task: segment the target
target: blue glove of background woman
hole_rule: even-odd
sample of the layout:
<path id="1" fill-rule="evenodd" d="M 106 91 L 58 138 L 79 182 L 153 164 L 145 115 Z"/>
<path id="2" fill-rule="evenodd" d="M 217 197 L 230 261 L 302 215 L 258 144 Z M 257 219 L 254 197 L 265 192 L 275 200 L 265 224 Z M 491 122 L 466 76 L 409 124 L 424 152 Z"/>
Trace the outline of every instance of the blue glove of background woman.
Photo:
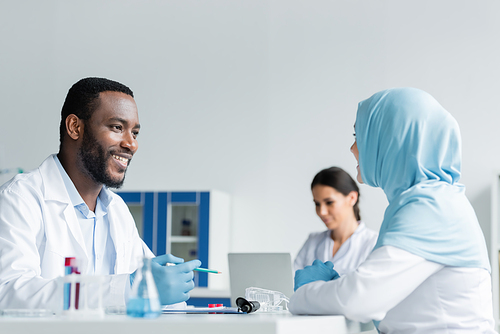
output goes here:
<path id="1" fill-rule="evenodd" d="M 304 269 L 296 271 L 294 281 L 295 279 L 294 292 L 303 285 L 311 282 L 320 280 L 327 281 L 336 279 L 340 277 L 338 273 L 333 269 L 334 266 L 332 262 L 328 261 L 323 263 L 319 260 L 315 260 L 311 266 L 306 266 Z"/>
<path id="2" fill-rule="evenodd" d="M 188 300 L 190 296 L 189 293 L 194 287 L 193 277 L 194 277 L 193 269 L 200 267 L 201 263 L 199 260 L 195 260 L 184 263 L 184 259 L 176 257 L 170 254 L 165 254 L 152 259 L 151 267 L 153 276 L 160 296 L 160 303 L 163 305 L 170 305 Z M 135 276 L 135 272 L 130 275 L 131 284 Z M 171 263 L 176 264 L 173 266 L 166 266 L 167 263 Z"/>

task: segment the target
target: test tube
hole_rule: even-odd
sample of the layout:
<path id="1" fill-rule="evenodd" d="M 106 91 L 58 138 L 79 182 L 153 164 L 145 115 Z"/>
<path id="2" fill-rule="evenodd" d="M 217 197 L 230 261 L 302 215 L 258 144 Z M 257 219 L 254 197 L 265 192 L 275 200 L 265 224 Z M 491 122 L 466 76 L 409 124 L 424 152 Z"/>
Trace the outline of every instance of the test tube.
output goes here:
<path id="1" fill-rule="evenodd" d="M 69 309 L 71 300 L 70 295 L 71 283 L 64 283 L 64 302 L 63 307 L 64 311 Z M 64 273 L 65 275 L 69 275 L 73 272 L 73 268 L 76 267 L 76 261 L 75 257 L 66 257 L 65 260 L 65 269 Z"/>

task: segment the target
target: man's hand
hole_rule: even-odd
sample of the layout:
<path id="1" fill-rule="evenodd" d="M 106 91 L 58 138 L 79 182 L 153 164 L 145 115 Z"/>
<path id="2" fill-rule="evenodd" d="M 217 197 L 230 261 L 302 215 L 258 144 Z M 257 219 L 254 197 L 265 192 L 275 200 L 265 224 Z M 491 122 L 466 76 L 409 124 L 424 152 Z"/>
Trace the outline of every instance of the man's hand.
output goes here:
<path id="1" fill-rule="evenodd" d="M 193 269 L 200 267 L 201 263 L 199 260 L 195 260 L 184 263 L 184 259 L 176 257 L 170 254 L 165 254 L 152 259 L 151 267 L 153 276 L 160 296 L 160 303 L 163 305 L 169 305 L 185 301 L 189 299 L 189 293 L 194 287 L 193 277 L 194 277 Z M 135 272 L 130 275 L 131 284 L 135 277 Z M 172 266 L 166 266 L 167 263 L 176 264 Z"/>
<path id="2" fill-rule="evenodd" d="M 188 300 L 190 296 L 189 293 L 194 287 L 193 277 L 194 277 L 193 269 L 200 267 L 202 263 L 198 260 L 195 260 L 184 263 L 183 259 L 175 257 L 170 254 L 166 254 L 152 259 L 152 271 L 159 292 L 161 305 L 167 305 L 174 304 Z M 168 263 L 174 263 L 177 265 L 171 266 L 164 266 Z"/>

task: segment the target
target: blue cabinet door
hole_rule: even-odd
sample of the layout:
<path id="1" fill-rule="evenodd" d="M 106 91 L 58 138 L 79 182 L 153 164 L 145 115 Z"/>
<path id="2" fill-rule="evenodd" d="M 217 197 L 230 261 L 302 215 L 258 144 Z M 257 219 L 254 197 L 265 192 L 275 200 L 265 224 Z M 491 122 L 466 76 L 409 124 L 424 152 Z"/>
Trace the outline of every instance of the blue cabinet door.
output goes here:
<path id="1" fill-rule="evenodd" d="M 180 235 L 172 235 L 171 231 L 175 230 L 177 234 L 180 228 L 176 225 L 170 226 L 173 215 L 178 216 L 168 210 L 181 209 L 183 206 L 191 208 L 191 212 L 196 212 L 196 224 L 193 228 L 196 232 L 196 238 L 191 237 L 187 242 L 193 244 L 196 249 L 191 252 L 196 254 L 190 254 L 201 260 L 203 267 L 209 268 L 208 258 L 209 246 L 209 226 L 210 192 L 116 192 L 125 202 L 130 208 L 138 227 L 139 233 L 148 247 L 150 248 L 155 255 L 161 255 L 169 251 L 176 255 L 172 250 L 182 246 L 184 236 Z M 198 287 L 208 287 L 208 278 L 207 273 L 203 273 L 195 272 L 195 282 Z M 179 223 L 177 218 L 174 224 Z M 186 223 L 187 219 L 181 223 Z"/>

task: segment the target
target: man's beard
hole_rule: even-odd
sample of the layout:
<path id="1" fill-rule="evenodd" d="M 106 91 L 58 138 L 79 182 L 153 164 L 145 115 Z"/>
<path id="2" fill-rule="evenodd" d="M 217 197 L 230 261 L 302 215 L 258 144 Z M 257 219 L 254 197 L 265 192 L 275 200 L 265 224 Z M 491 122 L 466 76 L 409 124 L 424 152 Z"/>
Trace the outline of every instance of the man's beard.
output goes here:
<path id="1" fill-rule="evenodd" d="M 78 152 L 78 156 L 82 164 L 83 172 L 89 176 L 98 184 L 103 184 L 110 188 L 119 188 L 123 185 L 125 178 L 125 172 L 122 179 L 118 180 L 113 179 L 107 169 L 107 162 L 113 158 L 110 153 L 105 153 L 104 149 L 97 141 L 89 126 L 86 126 L 83 136 L 82 144 Z"/>

